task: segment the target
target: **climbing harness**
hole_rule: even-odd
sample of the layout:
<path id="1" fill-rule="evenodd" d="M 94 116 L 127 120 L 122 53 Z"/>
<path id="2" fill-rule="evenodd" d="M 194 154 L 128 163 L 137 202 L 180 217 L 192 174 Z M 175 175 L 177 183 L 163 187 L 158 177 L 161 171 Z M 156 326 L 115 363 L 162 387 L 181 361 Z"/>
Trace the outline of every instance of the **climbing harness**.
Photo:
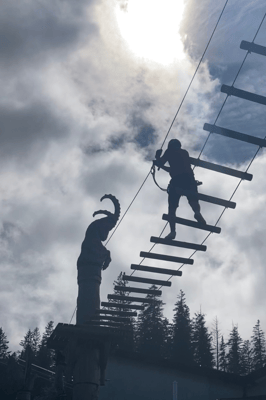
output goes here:
<path id="1" fill-rule="evenodd" d="M 167 189 L 162 188 L 158 183 L 156 180 L 156 176 L 155 178 L 156 172 L 156 167 L 154 162 L 153 160 L 153 164 L 151 168 L 151 171 L 150 171 L 153 178 L 154 182 L 159 189 L 165 192 L 169 193 L 169 184 L 167 188 Z M 197 185 L 198 186 L 202 185 L 202 182 L 201 182 L 197 180 L 195 181 Z M 159 171 L 159 168 L 158 169 Z"/>

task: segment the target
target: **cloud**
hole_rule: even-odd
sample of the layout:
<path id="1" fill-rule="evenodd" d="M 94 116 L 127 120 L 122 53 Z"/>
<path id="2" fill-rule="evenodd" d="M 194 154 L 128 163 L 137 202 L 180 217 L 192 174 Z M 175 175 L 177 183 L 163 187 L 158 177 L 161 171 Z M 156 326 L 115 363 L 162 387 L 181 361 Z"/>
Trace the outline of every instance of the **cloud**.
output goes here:
<path id="1" fill-rule="evenodd" d="M 199 58 L 220 11 L 222 2 L 215 3 L 211 10 L 208 2 L 187 1 L 182 29 L 186 52 L 184 59 L 166 67 L 134 57 L 119 32 L 114 10 L 117 3 L 112 1 L 90 2 L 63 0 L 57 3 L 24 1 L 15 11 L 10 2 L 3 5 L 1 30 L 6 38 L 0 76 L 3 96 L 0 101 L 1 145 L 1 178 L 0 182 L 1 204 L 1 288 L 0 297 L 2 324 L 15 351 L 24 332 L 38 325 L 42 330 L 51 318 L 57 322 L 69 322 L 77 301 L 76 262 L 87 226 L 93 221 L 92 213 L 102 207 L 100 199 L 104 193 L 112 193 L 121 201 L 122 213 L 126 210 L 149 171 L 155 151 L 161 145 L 194 72 Z M 211 321 L 216 314 L 225 331 L 231 329 L 231 320 L 237 321 L 245 339 L 258 318 L 266 326 L 262 309 L 265 281 L 262 241 L 265 223 L 263 218 L 265 153 L 262 153 L 252 166 L 253 182 L 243 182 L 236 196 L 237 208 L 226 212 L 221 222 L 222 234 L 209 237 L 207 253 L 195 254 L 195 265 L 184 267 L 183 277 L 174 279 L 171 288 L 163 291 L 166 313 L 170 320 L 176 296 L 181 287 L 185 292 L 192 314 L 201 307 Z M 239 48 L 239 38 L 247 40 L 260 21 L 263 1 L 244 1 L 238 10 L 231 4 L 225 16 L 167 139 L 178 137 L 193 157 L 197 157 L 208 134 L 201 128 L 205 122 L 212 123 L 224 99 L 220 91 L 221 83 L 231 84 L 233 74 L 244 53 Z M 112 265 L 104 272 L 101 290 L 103 300 L 112 290 L 112 283 L 121 270 L 129 272 L 131 263 L 140 263 L 139 252 L 150 250 L 149 236 L 158 236 L 165 224 L 160 216 L 167 211 L 167 195 L 156 188 L 150 176 L 108 245 L 112 255 Z M 219 122 L 223 127 L 263 137 L 265 121 L 264 108 L 230 98 Z M 204 159 L 244 170 L 251 153 L 250 147 L 213 135 L 203 154 Z M 202 192 L 225 199 L 229 198 L 237 182 L 235 178 L 196 168 L 196 178 L 203 181 Z M 262 66 L 250 55 L 246 68 L 236 83 L 247 90 L 261 92 L 264 84 Z M 177 240 L 199 243 L 206 237 L 204 232 L 179 226 Z M 214 224 L 223 208 L 202 203 L 202 213 L 209 223 Z M 159 246 L 153 251 L 189 257 L 190 251 Z M 193 220 L 193 214 L 186 200 L 182 198 L 177 215 Z M 160 170 L 156 178 L 164 188 L 168 183 L 168 175 Z M 235 27 L 238 20 L 237 35 L 231 35 Z M 112 205 L 105 201 L 104 207 L 109 210 Z M 145 260 L 146 265 L 155 265 L 151 260 Z M 263 28 L 258 40 L 265 36 Z M 126 8 L 126 1 L 119 5 Z M 166 263 L 157 263 L 165 268 Z"/>
<path id="2" fill-rule="evenodd" d="M 56 3 L 51 1 L 45 1 L 40 0 L 36 2 L 28 1 L 21 1 L 19 7 L 15 7 L 12 3 L 1 1 L 1 36 L 3 39 L 1 42 L 1 53 L 5 56 L 1 62 L 6 66 L 19 62 L 20 66 L 31 62 L 39 63 L 45 60 L 61 56 L 76 46 L 77 42 L 94 33 L 97 33 L 97 25 L 89 20 L 88 8 L 92 6 L 93 1 L 86 2 L 81 0 L 74 3 L 67 0 L 63 0 Z"/>

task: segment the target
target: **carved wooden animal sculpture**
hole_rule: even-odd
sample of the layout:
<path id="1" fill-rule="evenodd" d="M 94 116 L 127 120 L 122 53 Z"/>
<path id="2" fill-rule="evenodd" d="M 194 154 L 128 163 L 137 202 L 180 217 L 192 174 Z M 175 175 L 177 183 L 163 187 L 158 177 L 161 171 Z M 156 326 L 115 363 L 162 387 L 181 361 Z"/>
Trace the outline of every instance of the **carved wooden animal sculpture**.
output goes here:
<path id="1" fill-rule="evenodd" d="M 96 309 L 100 309 L 100 295 L 101 269 L 105 270 L 109 265 L 111 261 L 110 251 L 106 249 L 102 242 L 106 240 L 110 231 L 115 227 L 120 215 L 120 203 L 112 194 L 102 196 L 101 201 L 104 199 L 109 199 L 113 202 L 115 209 L 114 213 L 105 210 L 101 210 L 94 212 L 93 216 L 100 214 L 106 215 L 106 217 L 96 220 L 90 224 L 86 231 L 85 238 L 82 244 L 80 256 L 77 261 L 79 290 L 77 302 L 77 324 L 83 324 L 90 319 L 89 318 L 95 314 Z"/>

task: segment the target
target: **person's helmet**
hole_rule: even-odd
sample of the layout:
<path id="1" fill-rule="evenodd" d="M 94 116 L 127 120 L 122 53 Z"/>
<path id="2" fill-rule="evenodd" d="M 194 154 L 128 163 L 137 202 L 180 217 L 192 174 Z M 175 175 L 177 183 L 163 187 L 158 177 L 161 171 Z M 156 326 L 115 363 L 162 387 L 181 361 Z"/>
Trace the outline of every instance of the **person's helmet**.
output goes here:
<path id="1" fill-rule="evenodd" d="M 169 141 L 168 145 L 168 149 L 180 149 L 181 147 L 181 142 L 177 139 L 173 139 Z"/>

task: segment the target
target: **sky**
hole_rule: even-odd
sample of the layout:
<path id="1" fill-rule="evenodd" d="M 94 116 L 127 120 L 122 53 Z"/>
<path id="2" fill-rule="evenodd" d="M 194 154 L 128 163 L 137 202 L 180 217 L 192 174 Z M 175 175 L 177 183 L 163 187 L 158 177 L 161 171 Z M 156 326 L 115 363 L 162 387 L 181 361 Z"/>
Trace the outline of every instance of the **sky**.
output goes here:
<path id="1" fill-rule="evenodd" d="M 110 200 L 99 201 L 108 192 L 118 197 L 124 213 L 150 170 L 156 150 L 161 146 L 225 3 L 220 0 L 168 0 L 163 2 L 155 0 L 22 0 L 18 2 L 0 0 L 1 57 L 0 62 L 1 97 L 0 102 L 0 201 L 0 272 L 0 324 L 7 335 L 12 350 L 18 350 L 20 341 L 28 330 L 38 326 L 42 332 L 48 321 L 69 323 L 75 309 L 77 296 L 76 263 L 87 226 L 93 221 L 92 213 L 99 209 L 114 210 Z M 172 287 L 163 289 L 165 316 L 171 321 L 177 296 L 183 289 L 192 316 L 200 310 L 204 313 L 210 330 L 216 316 L 225 339 L 236 323 L 243 339 L 249 339 L 258 318 L 265 332 L 266 275 L 264 238 L 266 231 L 266 184 L 265 180 L 266 154 L 261 150 L 249 170 L 254 180 L 242 182 L 233 199 L 238 204 L 234 210 L 227 209 L 218 225 L 223 229 L 220 235 L 212 234 L 207 241 L 207 252 L 195 253 L 193 265 L 182 267 L 183 276 L 172 278 Z M 193 158 L 198 156 L 208 134 L 203 129 L 204 122 L 214 123 L 226 95 L 219 90 L 222 84 L 231 85 L 246 53 L 239 48 L 242 40 L 252 41 L 266 11 L 265 0 L 229 0 L 206 54 L 163 148 L 165 150 L 169 139 L 178 138 Z M 161 215 L 167 212 L 167 195 L 156 187 L 150 176 L 107 246 L 112 256 L 112 263 L 104 273 L 101 288 L 102 302 L 113 289 L 113 282 L 121 271 L 130 273 L 130 264 L 141 262 L 140 251 L 150 251 L 150 236 L 159 236 L 165 224 Z M 229 97 L 216 124 L 220 126 L 263 138 L 266 119 L 264 106 L 235 98 Z M 244 171 L 256 150 L 256 146 L 212 134 L 200 158 Z M 236 87 L 266 96 L 265 57 L 250 53 L 235 83 Z M 235 178 L 196 167 L 194 176 L 203 182 L 200 192 L 228 200 L 240 180 Z M 201 243 L 207 235 L 204 231 L 178 226 L 176 240 Z M 210 225 L 215 224 L 223 208 L 219 206 L 201 202 L 203 216 Z M 191 256 L 191 251 L 157 245 L 152 252 L 187 257 Z M 177 216 L 193 220 L 193 213 L 186 200 L 182 197 Z M 266 21 L 264 21 L 254 43 L 265 45 Z M 143 264 L 176 269 L 174 264 L 146 260 Z M 161 169 L 157 175 L 158 182 L 165 188 L 170 178 Z"/>

